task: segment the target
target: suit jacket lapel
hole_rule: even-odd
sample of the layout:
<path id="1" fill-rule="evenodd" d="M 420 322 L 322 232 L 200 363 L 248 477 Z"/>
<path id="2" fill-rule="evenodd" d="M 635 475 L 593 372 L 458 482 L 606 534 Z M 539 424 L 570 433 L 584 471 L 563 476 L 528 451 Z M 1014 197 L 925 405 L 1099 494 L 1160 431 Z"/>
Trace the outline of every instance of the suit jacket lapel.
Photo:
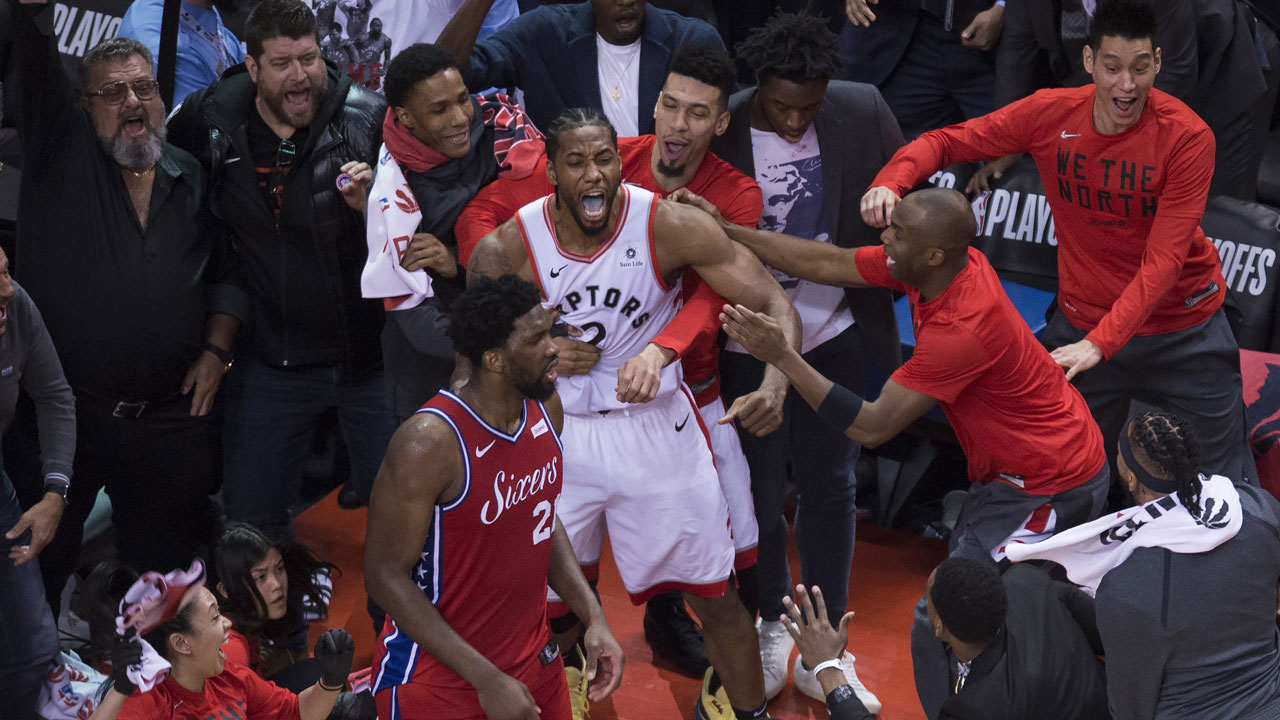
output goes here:
<path id="1" fill-rule="evenodd" d="M 590 107 L 603 112 L 603 105 L 599 90 L 598 69 L 598 55 L 593 16 L 590 3 L 582 3 L 575 8 L 573 27 L 570 29 L 568 41 L 570 58 L 572 59 L 575 88 L 580 88 L 581 96 L 574 105 Z"/>
<path id="2" fill-rule="evenodd" d="M 842 194 L 842 162 L 823 161 L 822 165 L 823 195 L 821 218 L 821 228 L 827 232 L 833 245 L 839 243 L 839 224 Z M 815 131 L 819 146 L 820 156 L 825 155 L 828 159 L 837 157 L 836 147 L 841 141 L 838 128 L 834 126 L 833 121 L 837 112 L 829 97 L 825 97 L 822 106 L 814 122 Z"/>

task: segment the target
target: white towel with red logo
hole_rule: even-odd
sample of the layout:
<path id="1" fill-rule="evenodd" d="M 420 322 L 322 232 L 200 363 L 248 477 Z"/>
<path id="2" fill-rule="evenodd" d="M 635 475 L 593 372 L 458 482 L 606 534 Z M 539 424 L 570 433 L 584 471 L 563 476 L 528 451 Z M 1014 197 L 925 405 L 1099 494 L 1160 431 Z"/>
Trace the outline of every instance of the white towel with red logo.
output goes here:
<path id="1" fill-rule="evenodd" d="M 361 278 L 362 296 L 366 298 L 382 298 L 386 310 L 411 309 L 433 294 L 430 277 L 425 270 L 408 271 L 400 265 L 400 260 L 421 221 L 422 213 L 399 165 L 384 143 L 380 149 L 377 171 L 370 190 L 369 203 L 366 208 L 366 225 L 368 256 Z"/>
<path id="2" fill-rule="evenodd" d="M 1136 548 L 1161 547 L 1180 554 L 1208 552 L 1235 536 L 1241 528 L 1243 515 L 1239 494 L 1229 478 L 1217 475 L 1210 477 L 1201 476 L 1200 516 L 1193 516 L 1175 495 L 1165 496 L 1063 531 L 1050 538 L 1033 544 L 1011 543 L 1005 547 L 1005 553 L 1012 562 L 1036 559 L 1053 561 L 1063 566 L 1069 579 L 1080 586 L 1092 596 L 1106 573 L 1124 562 Z"/>

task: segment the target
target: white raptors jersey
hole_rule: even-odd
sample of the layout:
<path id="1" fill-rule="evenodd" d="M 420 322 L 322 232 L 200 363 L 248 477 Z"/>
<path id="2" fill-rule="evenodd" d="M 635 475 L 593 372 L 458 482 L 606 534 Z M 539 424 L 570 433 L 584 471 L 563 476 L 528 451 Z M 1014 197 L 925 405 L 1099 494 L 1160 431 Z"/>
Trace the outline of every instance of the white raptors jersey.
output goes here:
<path id="1" fill-rule="evenodd" d="M 562 376 L 556 384 L 566 413 L 583 414 L 636 406 L 617 401 L 618 369 L 629 359 L 640 353 L 674 316 L 680 305 L 680 282 L 668 286 L 659 273 L 652 236 L 652 220 L 656 205 L 656 195 L 640 188 L 621 185 L 615 200 L 622 205 L 614 233 L 591 257 L 570 253 L 558 245 L 550 212 L 554 195 L 530 203 L 517 211 L 516 218 L 546 307 L 559 307 L 564 321 L 583 330 L 582 340 L 595 344 L 601 351 L 601 361 L 586 375 Z M 677 391 L 682 381 L 680 362 L 673 362 L 662 370 L 659 395 Z"/>

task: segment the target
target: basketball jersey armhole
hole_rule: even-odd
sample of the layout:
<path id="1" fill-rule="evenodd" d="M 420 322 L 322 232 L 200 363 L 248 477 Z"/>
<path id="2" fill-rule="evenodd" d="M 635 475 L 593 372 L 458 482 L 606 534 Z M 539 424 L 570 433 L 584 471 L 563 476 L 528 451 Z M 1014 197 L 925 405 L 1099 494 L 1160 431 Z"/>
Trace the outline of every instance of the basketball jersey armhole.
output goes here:
<path id="1" fill-rule="evenodd" d="M 471 468 L 466 445 L 461 431 L 447 413 L 438 408 L 430 407 L 419 411 L 433 415 L 443 420 L 452 430 L 456 439 L 462 460 L 464 484 L 457 497 L 447 502 L 437 505 L 443 513 L 460 506 L 468 496 L 471 485 Z"/>
<path id="2" fill-rule="evenodd" d="M 550 418 L 544 403 L 541 401 L 535 401 L 541 413 L 542 418 L 547 424 L 549 430 L 561 451 L 563 453 L 563 443 L 561 439 L 560 434 L 555 428 L 554 424 Z"/>
<path id="3" fill-rule="evenodd" d="M 517 211 L 518 212 L 514 215 L 521 238 L 523 244 L 530 264 L 534 280 L 537 285 L 544 300 L 549 297 L 544 286 L 534 251 L 527 232 L 521 213 Z"/>
<path id="4" fill-rule="evenodd" d="M 648 213 L 648 218 L 647 229 L 650 260 L 654 276 L 660 288 L 664 291 L 670 291 L 672 287 L 661 274 L 656 249 L 656 238 L 654 230 L 654 226 L 659 198 L 655 193 L 650 199 L 650 205 Z"/>

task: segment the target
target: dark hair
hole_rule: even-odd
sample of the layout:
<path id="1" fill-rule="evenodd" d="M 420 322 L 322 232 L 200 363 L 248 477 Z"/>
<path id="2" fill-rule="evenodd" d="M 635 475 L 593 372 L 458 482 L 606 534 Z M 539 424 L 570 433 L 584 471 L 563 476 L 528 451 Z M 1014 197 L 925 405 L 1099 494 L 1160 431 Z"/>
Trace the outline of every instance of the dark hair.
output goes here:
<path id="1" fill-rule="evenodd" d="M 228 524 L 212 553 L 211 576 L 210 584 L 217 594 L 222 612 L 238 631 L 273 636 L 273 630 L 285 632 L 296 628 L 303 618 L 304 600 L 321 616 L 327 613 L 330 589 L 317 582 L 317 572 L 323 570 L 337 575 L 336 566 L 319 559 L 305 546 L 290 540 L 273 541 L 255 527 L 245 523 L 234 522 Z M 274 547 L 282 557 L 288 582 L 285 617 L 269 621 L 264 615 L 266 604 L 252 577 L 252 568 L 263 560 Z"/>
<path id="2" fill-rule="evenodd" d="M 79 68 L 81 92 L 88 93 L 92 69 L 103 62 L 114 61 L 126 61 L 134 56 L 139 56 L 143 58 L 148 68 L 153 68 L 153 55 L 145 45 L 135 39 L 120 37 L 116 37 L 102 41 L 87 52 L 81 62 Z"/>
<path id="3" fill-rule="evenodd" d="M 459 69 L 452 54 L 439 45 L 426 43 L 416 43 L 404 49 L 392 59 L 383 78 L 385 97 L 390 107 L 404 107 L 413 89 L 418 83 L 450 68 Z"/>
<path id="4" fill-rule="evenodd" d="M 617 148 L 617 132 L 605 115 L 596 109 L 579 107 L 566 109 L 553 119 L 545 133 L 545 149 L 548 160 L 553 162 L 559 149 L 561 134 L 589 126 L 598 126 L 608 128 L 613 145 Z"/>
<path id="5" fill-rule="evenodd" d="M 937 568 L 929 595 L 935 610 L 947 631 L 961 642 L 976 643 L 989 641 L 996 635 L 1006 618 L 1008 599 L 1001 579 L 991 564 L 954 556 L 946 559 Z"/>
<path id="6" fill-rule="evenodd" d="M 671 57 L 667 70 L 667 75 L 677 74 L 717 88 L 721 93 L 721 102 L 725 107 L 736 86 L 736 70 L 732 59 L 720 46 L 713 43 L 692 42 L 681 45 Z"/>
<path id="7" fill-rule="evenodd" d="M 89 616 L 92 645 L 105 656 L 109 651 L 116 638 L 115 620 L 120 613 L 120 604 L 131 585 L 140 577 L 139 573 L 116 559 L 109 559 L 99 563 L 91 572 L 86 582 L 86 611 Z M 189 602 L 182 606 L 175 617 L 157 626 L 142 636 L 151 646 L 167 660 L 173 661 L 172 649 L 168 641 L 172 633 L 190 633 L 193 627 L 192 618 L 197 603 Z"/>
<path id="8" fill-rule="evenodd" d="M 245 23 L 243 38 L 249 55 L 256 60 L 262 56 L 264 41 L 278 38 L 299 39 L 310 35 L 319 42 L 317 25 L 315 15 L 307 5 L 299 0 L 264 0 L 251 11 Z"/>
<path id="9" fill-rule="evenodd" d="M 1118 37 L 1128 40 L 1150 40 L 1154 46 L 1157 23 L 1155 13 L 1151 3 L 1146 0 L 1099 0 L 1089 28 L 1089 45 L 1095 53 L 1099 50 L 1103 36 Z"/>
<path id="10" fill-rule="evenodd" d="M 486 351 L 503 346 L 513 331 L 515 320 L 540 304 L 542 297 L 537 286 L 514 275 L 508 274 L 497 278 L 477 277 L 465 291 L 455 300 L 447 333 L 457 351 L 478 367 Z"/>
<path id="11" fill-rule="evenodd" d="M 764 77 L 773 76 L 799 83 L 835 77 L 844 65 L 839 51 L 840 39 L 829 29 L 826 20 L 803 10 L 795 13 L 787 13 L 779 10 L 766 24 L 756 29 L 737 46 L 737 54 L 755 73 L 758 81 Z"/>
<path id="12" fill-rule="evenodd" d="M 1130 441 L 1136 458 L 1151 475 L 1177 484 L 1176 496 L 1195 517 L 1201 514 L 1200 498 L 1201 486 L 1199 469 L 1200 447 L 1197 435 L 1192 425 L 1176 414 L 1149 411 L 1138 414 L 1133 421 Z"/>

